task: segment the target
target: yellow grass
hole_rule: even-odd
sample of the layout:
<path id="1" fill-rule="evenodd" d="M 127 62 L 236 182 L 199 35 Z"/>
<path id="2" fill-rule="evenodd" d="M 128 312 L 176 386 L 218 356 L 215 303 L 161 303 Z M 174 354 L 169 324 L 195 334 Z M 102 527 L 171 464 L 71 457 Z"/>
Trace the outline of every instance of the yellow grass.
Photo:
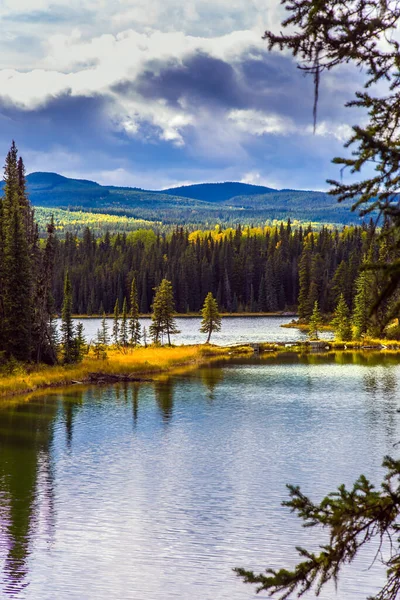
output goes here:
<path id="1" fill-rule="evenodd" d="M 108 358 L 100 361 L 92 356 L 85 357 L 81 364 L 70 366 L 41 366 L 30 369 L 20 367 L 11 375 L 0 376 L 0 397 L 31 392 L 43 388 L 68 385 L 72 383 L 86 383 L 91 381 L 91 375 L 121 375 L 133 378 L 142 378 L 150 379 L 160 374 L 185 366 L 199 365 L 212 359 L 227 357 L 232 353 L 231 349 L 212 346 L 198 346 L 162 347 L 154 347 L 131 349 L 124 353 L 119 350 L 108 350 Z"/>

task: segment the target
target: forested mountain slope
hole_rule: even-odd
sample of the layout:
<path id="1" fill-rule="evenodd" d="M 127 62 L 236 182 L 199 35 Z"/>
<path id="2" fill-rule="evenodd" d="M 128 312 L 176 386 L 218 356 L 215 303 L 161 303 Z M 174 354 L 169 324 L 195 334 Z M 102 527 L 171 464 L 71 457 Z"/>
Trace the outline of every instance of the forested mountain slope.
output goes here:
<path id="1" fill-rule="evenodd" d="M 229 224 L 259 224 L 269 220 L 290 218 L 305 221 L 345 224 L 359 222 L 357 215 L 351 212 L 350 205 L 338 204 L 335 198 L 323 192 L 290 190 L 275 190 L 267 187 L 231 182 L 212 184 L 208 183 L 156 191 L 152 191 L 135 188 L 104 186 L 92 181 L 67 178 L 55 173 L 37 173 L 28 174 L 27 180 L 29 197 L 34 205 L 44 207 L 91 211 L 154 221 L 161 221 L 167 224 L 196 224 L 209 226 L 216 223 Z"/>

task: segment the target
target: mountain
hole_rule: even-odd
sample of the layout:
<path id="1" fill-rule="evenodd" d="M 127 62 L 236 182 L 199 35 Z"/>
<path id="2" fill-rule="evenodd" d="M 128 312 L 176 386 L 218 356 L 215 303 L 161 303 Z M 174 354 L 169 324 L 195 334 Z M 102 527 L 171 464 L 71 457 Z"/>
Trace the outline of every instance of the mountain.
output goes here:
<path id="1" fill-rule="evenodd" d="M 225 182 L 223 183 L 208 183 L 189 185 L 163 190 L 164 194 L 189 198 L 210 202 L 224 202 L 236 196 L 244 196 L 261 195 L 278 191 L 271 188 L 249 184 L 234 182 Z"/>
<path id="2" fill-rule="evenodd" d="M 27 175 L 27 189 L 33 205 L 49 208 L 58 208 L 89 211 L 156 221 L 161 221 L 166 224 L 191 224 L 210 227 L 218 223 L 226 225 L 243 224 L 262 224 L 266 221 L 291 219 L 309 222 L 321 222 L 343 224 L 359 222 L 358 214 L 351 212 L 351 204 L 338 204 L 335 198 L 323 192 L 294 190 L 277 190 L 266 187 L 232 182 L 199 184 L 154 191 L 126 187 L 104 186 L 92 181 L 67 178 L 56 173 L 37 172 Z"/>

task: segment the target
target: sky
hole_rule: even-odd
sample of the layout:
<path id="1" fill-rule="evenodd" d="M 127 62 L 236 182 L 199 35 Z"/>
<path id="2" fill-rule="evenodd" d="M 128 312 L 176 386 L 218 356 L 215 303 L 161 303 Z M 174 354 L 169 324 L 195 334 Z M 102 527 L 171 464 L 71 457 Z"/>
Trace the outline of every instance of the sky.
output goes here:
<path id="1" fill-rule="evenodd" d="M 0 153 L 4 156 L 14 138 L 29 171 L 52 171 L 71 177 L 91 179 L 103 184 L 159 189 L 185 184 L 213 181 L 242 181 L 276 188 L 327 189 L 326 178 L 339 178 L 338 167 L 331 164 L 332 157 L 344 154 L 343 146 L 357 117 L 353 110 L 342 107 L 359 87 L 359 74 L 348 68 L 324 75 L 321 86 L 317 129 L 314 134 L 312 121 L 313 81 L 299 71 L 290 55 L 269 51 L 261 36 L 267 28 L 278 32 L 284 13 L 278 0 L 78 0 L 3 0 L 0 4 L 1 35 L 0 44 Z"/>

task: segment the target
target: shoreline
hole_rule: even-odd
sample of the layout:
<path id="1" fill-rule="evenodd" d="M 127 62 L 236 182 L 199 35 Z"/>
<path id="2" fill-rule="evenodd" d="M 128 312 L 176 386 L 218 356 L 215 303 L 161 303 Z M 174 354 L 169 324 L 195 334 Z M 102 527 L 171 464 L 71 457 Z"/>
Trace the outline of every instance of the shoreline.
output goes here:
<path id="1" fill-rule="evenodd" d="M 277 317 L 297 317 L 297 313 L 293 312 L 250 312 L 245 313 L 243 312 L 238 312 L 236 313 L 220 313 L 222 318 L 254 318 Z M 201 313 L 176 313 L 173 318 L 194 319 L 201 319 L 202 317 Z M 72 314 L 73 319 L 102 319 L 103 315 L 98 314 L 88 315 Z M 151 313 L 144 314 L 140 314 L 139 319 L 151 319 Z M 114 319 L 114 314 L 105 314 L 106 318 Z M 56 318 L 60 318 L 58 314 Z"/>
<path id="2" fill-rule="evenodd" d="M 221 347 L 203 344 L 199 345 L 168 347 L 169 346 L 128 349 L 126 353 L 109 347 L 107 359 L 97 359 L 87 355 L 81 363 L 72 365 L 36 366 L 32 365 L 18 366 L 15 373 L 0 375 L 0 401 L 4 398 L 33 393 L 40 390 L 73 385 L 110 384 L 120 382 L 146 382 L 154 381 L 158 377 L 182 369 L 187 370 L 205 365 L 216 360 L 227 359 L 232 356 L 252 354 L 253 349 L 249 346 Z"/>
<path id="3" fill-rule="evenodd" d="M 12 397 L 30 394 L 47 389 L 81 385 L 105 385 L 123 382 L 141 383 L 152 382 L 163 376 L 187 372 L 218 361 L 228 361 L 232 359 L 278 355 L 321 355 L 338 352 L 344 354 L 358 353 L 388 355 L 400 357 L 400 340 L 368 340 L 348 342 L 340 342 L 322 339 L 314 342 L 296 342 L 258 343 L 224 347 L 204 344 L 182 346 L 142 347 L 127 350 L 124 354 L 121 350 L 110 348 L 106 359 L 97 359 L 87 355 L 81 363 L 75 365 L 35 366 L 19 366 L 15 373 L 0 375 L 0 400 Z"/>

